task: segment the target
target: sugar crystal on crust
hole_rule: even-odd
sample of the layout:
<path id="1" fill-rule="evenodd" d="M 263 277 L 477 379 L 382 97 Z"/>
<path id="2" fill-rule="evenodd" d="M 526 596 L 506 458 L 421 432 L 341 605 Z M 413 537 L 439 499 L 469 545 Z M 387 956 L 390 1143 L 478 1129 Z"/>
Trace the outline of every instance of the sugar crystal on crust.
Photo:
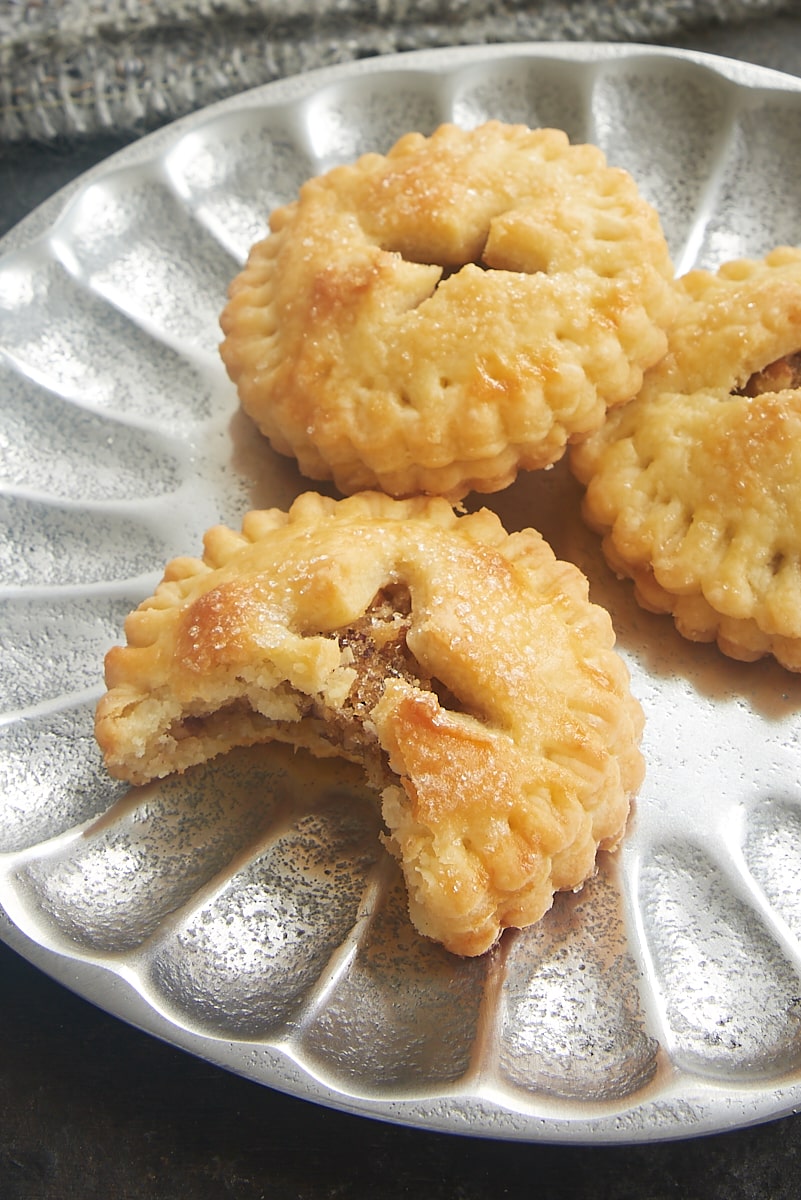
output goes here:
<path id="1" fill-rule="evenodd" d="M 279 452 L 295 456 L 304 475 L 333 480 L 344 494 L 375 487 L 397 496 L 429 493 L 457 500 L 471 490 L 490 492 L 506 487 L 521 469 L 545 468 L 561 457 L 567 444 L 599 427 L 607 410 L 637 394 L 644 370 L 662 357 L 666 344 L 664 329 L 675 310 L 672 265 L 657 215 L 626 172 L 610 167 L 597 147 L 570 144 L 564 132 L 490 122 L 468 132 L 446 124 L 429 137 L 407 134 L 386 155 L 370 154 L 305 183 L 296 200 L 272 213 L 270 235 L 252 249 L 246 266 L 233 282 L 221 322 L 225 336 L 220 351 L 245 409 Z"/>

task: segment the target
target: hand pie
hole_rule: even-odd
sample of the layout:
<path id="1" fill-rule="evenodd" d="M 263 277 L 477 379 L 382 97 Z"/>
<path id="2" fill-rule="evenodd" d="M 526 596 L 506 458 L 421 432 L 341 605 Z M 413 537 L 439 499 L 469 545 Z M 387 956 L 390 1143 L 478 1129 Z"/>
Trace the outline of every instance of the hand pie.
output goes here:
<path id="1" fill-rule="evenodd" d="M 584 510 L 588 523 L 603 534 L 605 555 L 615 571 L 634 580 L 638 601 L 648 610 L 672 613 L 678 630 L 690 640 L 715 641 L 728 656 L 747 661 L 771 654 L 788 669 L 801 672 L 801 249 L 778 248 L 763 261 L 740 260 L 723 265 L 716 274 L 695 270 L 682 279 L 683 306 L 671 333 L 667 357 L 648 373 L 639 398 L 613 414 L 598 433 L 570 453 L 573 471 L 587 487 Z"/>
<path id="2" fill-rule="evenodd" d="M 225 336 L 220 352 L 245 409 L 279 452 L 296 457 L 305 476 L 333 480 L 343 493 L 374 487 L 396 496 L 439 494 L 456 501 L 469 491 L 492 492 L 508 486 L 519 470 L 546 467 L 562 456 L 566 443 L 598 428 L 608 407 L 627 401 L 638 392 L 643 372 L 666 350 L 664 327 L 674 312 L 673 269 L 657 215 L 626 172 L 609 167 L 597 147 L 571 144 L 561 131 L 489 122 L 468 132 L 447 124 L 428 137 L 409 133 L 384 156 L 372 153 L 304 184 L 296 200 L 272 213 L 270 235 L 252 249 L 247 266 L 233 282 L 221 322 Z"/>
<path id="3" fill-rule="evenodd" d="M 363 765 L 382 796 L 388 846 L 402 864 L 412 919 L 418 929 L 460 955 L 477 955 L 492 945 L 505 927 L 533 923 L 550 907 L 554 890 L 577 888 L 594 870 L 596 850 L 617 845 L 644 768 L 638 746 L 642 719 L 606 613 L 588 602 L 586 581 L 576 567 L 558 560 L 536 531 L 507 534 L 496 516 L 485 510 L 459 518 L 443 498 L 397 501 L 373 492 L 335 501 L 307 492 L 285 513 L 274 509 L 248 513 L 241 534 L 219 526 L 206 534 L 204 558 L 173 560 L 156 592 L 126 620 L 127 646 L 113 648 L 105 659 L 108 691 L 97 708 L 96 733 L 111 773 L 136 783 L 180 771 L 235 746 L 279 739 L 320 755 L 342 755 Z"/>

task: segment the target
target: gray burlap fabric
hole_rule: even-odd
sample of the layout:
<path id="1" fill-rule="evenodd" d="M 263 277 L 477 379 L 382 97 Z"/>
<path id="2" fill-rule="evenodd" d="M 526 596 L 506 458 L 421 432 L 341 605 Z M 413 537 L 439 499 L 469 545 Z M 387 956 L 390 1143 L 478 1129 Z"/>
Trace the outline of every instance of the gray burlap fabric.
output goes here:
<path id="1" fill-rule="evenodd" d="M 798 10 L 798 0 L 502 0 L 498 4 L 485 0 L 355 0 L 0 0 L 0 139 L 7 141 L 124 129 L 142 131 L 228 95 L 302 70 L 374 54 L 453 44 L 542 40 L 662 40 L 714 22 L 728 23 Z"/>

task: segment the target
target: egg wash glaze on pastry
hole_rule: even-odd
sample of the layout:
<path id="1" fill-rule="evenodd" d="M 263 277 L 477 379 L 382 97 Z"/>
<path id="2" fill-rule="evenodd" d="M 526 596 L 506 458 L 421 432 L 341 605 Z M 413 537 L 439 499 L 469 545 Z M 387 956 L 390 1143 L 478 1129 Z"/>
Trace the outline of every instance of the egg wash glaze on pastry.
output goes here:
<path id="1" fill-rule="evenodd" d="M 673 268 L 657 214 L 626 171 L 609 166 L 597 146 L 571 144 L 564 132 L 491 121 L 469 131 L 445 124 L 428 137 L 410 132 L 385 155 L 372 153 L 305 183 L 296 200 L 271 213 L 269 236 L 252 248 L 247 264 L 233 282 L 222 318 L 222 357 L 245 410 L 280 453 L 296 457 L 302 472 L 311 479 L 333 479 L 342 493 L 374 487 L 393 495 L 439 494 L 456 501 L 470 491 L 492 492 L 508 486 L 520 470 L 546 467 L 562 457 L 567 444 L 599 428 L 607 410 L 634 397 L 644 372 L 664 354 L 666 326 L 674 312 Z"/>
<path id="2" fill-rule="evenodd" d="M 178 558 L 167 566 L 161 585 L 126 621 L 126 645 L 113 648 L 106 657 L 107 692 L 97 708 L 96 734 L 111 773 L 135 783 L 165 776 L 238 746 L 280 740 L 322 756 L 340 755 L 362 764 L 381 799 L 388 847 L 402 865 L 414 926 L 459 955 L 476 955 L 490 948 L 505 927 L 529 925 L 548 911 L 555 891 L 576 888 L 594 871 L 597 850 L 617 845 L 644 770 L 639 745 L 643 719 L 605 611 L 589 602 L 587 581 L 575 565 L 559 561 L 538 533 L 530 529 L 509 535 L 489 510 L 459 517 L 441 497 L 398 500 L 370 491 L 337 502 L 314 493 L 302 494 L 286 513 L 276 509 L 248 513 L 239 534 L 222 526 L 208 531 L 203 558 Z"/>

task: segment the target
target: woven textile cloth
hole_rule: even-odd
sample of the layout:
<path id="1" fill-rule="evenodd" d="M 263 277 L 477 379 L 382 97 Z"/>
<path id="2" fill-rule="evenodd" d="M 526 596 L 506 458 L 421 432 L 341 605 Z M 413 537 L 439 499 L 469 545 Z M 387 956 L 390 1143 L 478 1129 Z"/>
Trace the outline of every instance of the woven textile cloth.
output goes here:
<path id="1" fill-rule="evenodd" d="M 550 40 L 660 41 L 715 22 L 729 24 L 764 15 L 796 11 L 798 0 L 502 0 L 307 0 L 0 0 L 0 139 L 7 142 L 115 130 L 144 131 L 221 98 L 268 81 L 319 66 L 382 53 L 453 44 Z"/>

